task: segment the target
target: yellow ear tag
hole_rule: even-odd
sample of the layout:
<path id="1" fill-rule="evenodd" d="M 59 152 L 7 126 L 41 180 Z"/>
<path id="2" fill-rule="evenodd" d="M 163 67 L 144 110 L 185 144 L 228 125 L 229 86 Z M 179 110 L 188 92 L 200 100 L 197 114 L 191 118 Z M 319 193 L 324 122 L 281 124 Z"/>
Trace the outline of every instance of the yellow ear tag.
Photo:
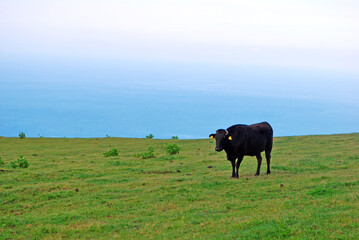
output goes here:
<path id="1" fill-rule="evenodd" d="M 227 138 L 230 140 L 232 140 L 232 137 L 230 136 Z"/>
<path id="2" fill-rule="evenodd" d="M 210 139 L 213 139 L 213 136 L 210 136 Z"/>

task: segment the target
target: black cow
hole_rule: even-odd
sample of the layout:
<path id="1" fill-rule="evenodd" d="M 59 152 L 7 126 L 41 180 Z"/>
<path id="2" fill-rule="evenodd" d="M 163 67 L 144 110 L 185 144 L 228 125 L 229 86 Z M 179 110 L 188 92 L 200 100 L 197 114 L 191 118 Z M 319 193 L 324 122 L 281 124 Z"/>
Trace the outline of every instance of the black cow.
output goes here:
<path id="1" fill-rule="evenodd" d="M 265 151 L 266 158 L 267 162 L 267 174 L 270 174 L 270 163 L 271 153 L 273 142 L 273 130 L 269 123 L 265 122 L 249 125 L 234 125 L 230 127 L 226 130 L 222 129 L 217 130 L 215 134 L 210 134 L 209 136 L 216 139 L 216 146 L 215 150 L 220 151 L 224 150 L 227 154 L 227 158 L 232 164 L 232 177 L 237 178 L 239 177 L 238 172 L 239 167 L 245 155 L 253 156 L 257 156 L 257 171 L 255 175 L 259 175 L 260 173 L 261 162 L 262 162 L 261 152 Z M 238 159 L 236 163 L 237 157 Z"/>

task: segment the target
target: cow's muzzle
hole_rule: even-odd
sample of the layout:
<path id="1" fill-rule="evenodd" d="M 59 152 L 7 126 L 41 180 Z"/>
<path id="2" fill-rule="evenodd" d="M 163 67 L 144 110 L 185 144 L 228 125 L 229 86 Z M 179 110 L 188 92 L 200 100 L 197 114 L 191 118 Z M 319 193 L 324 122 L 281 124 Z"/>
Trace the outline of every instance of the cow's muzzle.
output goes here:
<path id="1" fill-rule="evenodd" d="M 220 152 L 221 150 L 222 152 L 223 148 L 216 147 L 215 150 L 216 151 Z"/>

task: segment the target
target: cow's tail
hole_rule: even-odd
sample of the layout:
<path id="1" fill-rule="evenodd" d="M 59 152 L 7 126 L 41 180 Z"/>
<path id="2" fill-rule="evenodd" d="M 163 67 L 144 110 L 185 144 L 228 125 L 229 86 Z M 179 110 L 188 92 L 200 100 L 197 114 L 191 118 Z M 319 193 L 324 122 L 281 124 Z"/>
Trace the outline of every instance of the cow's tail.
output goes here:
<path id="1" fill-rule="evenodd" d="M 270 153 L 272 149 L 273 143 L 273 131 L 272 127 L 268 124 L 270 128 L 270 134 L 268 136 L 266 147 L 266 151 L 268 151 Z"/>

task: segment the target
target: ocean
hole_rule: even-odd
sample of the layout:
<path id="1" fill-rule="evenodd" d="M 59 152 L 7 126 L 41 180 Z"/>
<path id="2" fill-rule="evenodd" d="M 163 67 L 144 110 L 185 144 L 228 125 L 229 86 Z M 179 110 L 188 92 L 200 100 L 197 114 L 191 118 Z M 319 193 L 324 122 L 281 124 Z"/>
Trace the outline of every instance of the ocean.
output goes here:
<path id="1" fill-rule="evenodd" d="M 127 66 L 112 74 L 101 76 L 102 69 L 86 71 L 86 75 L 77 74 L 60 74 L 60 70 L 46 70 L 52 74 L 43 74 L 43 71 L 28 68 L 17 73 L 15 67 L 2 69 L 0 83 L 0 136 L 15 137 L 22 131 L 29 137 L 66 137 L 70 138 L 105 137 L 120 137 L 143 138 L 151 133 L 156 138 L 170 138 L 175 135 L 182 139 L 206 138 L 220 128 L 226 128 L 235 124 L 248 124 L 266 121 L 272 125 L 275 136 L 350 133 L 359 131 L 359 100 L 357 95 L 358 87 L 355 76 L 351 76 L 339 81 L 341 76 L 330 74 L 322 75 L 311 72 L 304 74 L 299 71 L 281 71 L 275 74 L 273 70 L 263 69 L 238 70 L 230 72 L 225 69 L 205 71 L 210 68 L 177 70 L 166 68 L 165 74 L 161 72 L 161 66 L 153 70 L 149 67 L 140 74 Z M 67 67 L 66 73 L 71 72 Z"/>

